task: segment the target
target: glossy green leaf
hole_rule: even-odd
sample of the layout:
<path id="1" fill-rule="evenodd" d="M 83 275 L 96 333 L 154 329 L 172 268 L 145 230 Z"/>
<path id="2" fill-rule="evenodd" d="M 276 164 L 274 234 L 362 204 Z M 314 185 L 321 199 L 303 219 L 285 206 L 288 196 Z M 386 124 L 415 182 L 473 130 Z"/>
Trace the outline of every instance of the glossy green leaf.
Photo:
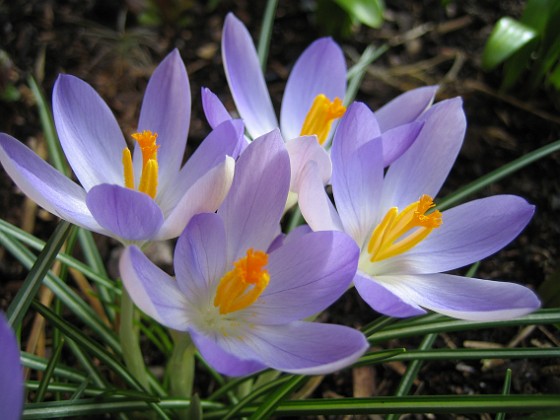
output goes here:
<path id="1" fill-rule="evenodd" d="M 370 27 L 376 28 L 382 27 L 384 7 L 382 0 L 334 0 L 339 6 L 345 10 L 348 14 L 361 23 Z"/>

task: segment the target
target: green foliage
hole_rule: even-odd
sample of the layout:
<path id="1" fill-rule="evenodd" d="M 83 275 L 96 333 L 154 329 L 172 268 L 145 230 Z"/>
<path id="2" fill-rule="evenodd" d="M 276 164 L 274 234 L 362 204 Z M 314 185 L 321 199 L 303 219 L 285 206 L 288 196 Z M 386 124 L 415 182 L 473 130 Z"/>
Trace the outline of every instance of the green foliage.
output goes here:
<path id="1" fill-rule="evenodd" d="M 345 38 L 350 37 L 353 32 L 353 28 L 362 24 L 372 28 L 379 28 L 383 23 L 384 4 L 382 0 L 317 0 L 316 16 L 317 24 L 328 34 Z"/>

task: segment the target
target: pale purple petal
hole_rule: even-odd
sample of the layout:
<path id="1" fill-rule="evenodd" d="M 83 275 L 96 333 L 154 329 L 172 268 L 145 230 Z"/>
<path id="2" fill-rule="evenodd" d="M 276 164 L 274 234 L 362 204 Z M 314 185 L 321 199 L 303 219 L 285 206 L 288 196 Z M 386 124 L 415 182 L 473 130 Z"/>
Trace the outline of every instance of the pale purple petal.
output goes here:
<path id="1" fill-rule="evenodd" d="M 276 237 L 266 252 L 270 254 L 272 252 L 291 241 L 297 240 L 308 233 L 312 232 L 311 228 L 307 225 L 299 225 L 287 234 L 281 234 Z"/>
<path id="2" fill-rule="evenodd" d="M 306 116 L 316 96 L 323 93 L 331 102 L 337 97 L 343 100 L 346 92 L 346 64 L 341 48 L 330 38 L 322 38 L 315 41 L 303 52 L 294 65 L 287 82 L 282 102 L 280 116 L 282 133 L 286 139 L 291 139 L 299 136 Z"/>
<path id="3" fill-rule="evenodd" d="M 290 183 L 290 169 L 289 158 L 282 139 L 278 130 L 274 131 L 253 141 L 242 154 L 237 161 L 234 179 L 229 193 L 218 212 L 223 218 L 225 227 L 228 234 L 228 261 L 232 262 L 245 255 L 247 249 L 266 250 L 278 233 L 280 219 L 282 215 L 286 201 Z"/>
<path id="4" fill-rule="evenodd" d="M 523 230 L 534 214 L 535 208 L 520 197 L 508 195 L 499 195 L 472 201 L 443 212 L 443 224 L 438 228 L 434 229 L 426 239 L 409 251 L 389 260 L 384 264 L 382 260 L 376 270 L 380 273 L 433 273 L 447 271 L 476 262 L 498 251 L 508 244 Z"/>
<path id="5" fill-rule="evenodd" d="M 372 308 L 383 315 L 395 317 L 410 317 L 424 314 L 427 312 L 412 302 L 406 302 L 370 277 L 364 274 L 358 273 L 354 279 L 354 285 L 363 300 Z"/>
<path id="6" fill-rule="evenodd" d="M 159 172 L 159 188 L 164 190 L 172 185 L 168 184 L 174 181 L 183 159 L 186 145 L 191 113 L 191 96 L 188 77 L 184 64 L 177 49 L 175 49 L 161 62 L 152 75 L 147 86 L 142 104 L 138 127 L 139 132 L 147 130 L 157 133 L 158 154 Z M 141 160 L 141 156 L 136 156 L 140 150 L 136 150 L 134 160 Z"/>
<path id="7" fill-rule="evenodd" d="M 58 78 L 55 84 L 53 94 L 53 115 L 61 145 L 68 160 L 74 172 L 86 191 L 95 185 L 102 183 L 123 183 L 122 151 L 127 146 L 121 131 L 112 113 L 106 104 L 90 85 L 75 77 L 62 74 Z"/>
<path id="8" fill-rule="evenodd" d="M 372 111 L 364 104 L 360 102 L 353 102 L 348 108 L 345 114 L 340 121 L 333 138 L 332 147 L 332 155 L 336 154 L 340 157 L 345 156 L 351 156 L 353 152 L 369 141 L 380 136 L 381 132 L 376 118 Z"/>
<path id="9" fill-rule="evenodd" d="M 344 368 L 355 362 L 368 348 L 368 344 L 363 334 L 356 330 L 345 326 L 308 322 L 294 322 L 289 324 L 268 326 L 258 325 L 246 329 L 241 339 L 237 338 L 220 338 L 229 344 L 229 351 L 239 357 L 243 356 L 255 359 L 276 370 L 297 374 L 315 375 L 331 373 Z"/>
<path id="10" fill-rule="evenodd" d="M 289 140 L 286 144 L 286 148 L 290 157 L 291 177 L 291 181 L 290 190 L 297 193 L 299 192 L 299 187 L 301 183 L 303 170 L 306 164 L 310 161 L 315 161 L 318 174 L 325 186 L 331 177 L 332 167 L 330 158 L 327 152 L 318 142 L 315 136 L 304 136 Z"/>
<path id="11" fill-rule="evenodd" d="M 389 130 L 383 133 L 381 137 L 383 144 L 383 166 L 387 167 L 402 155 L 412 144 L 416 139 L 420 131 L 423 126 L 423 122 L 414 122 L 402 125 Z"/>
<path id="12" fill-rule="evenodd" d="M 204 113 L 207 120 L 210 126 L 214 129 L 223 122 L 233 119 L 223 104 L 217 96 L 210 89 L 203 87 L 201 90 L 202 104 Z"/>
<path id="13" fill-rule="evenodd" d="M 182 292 L 191 303 L 207 307 L 213 304 L 215 286 L 227 271 L 226 265 L 226 233 L 221 219 L 217 214 L 211 213 L 196 215 L 189 223 L 177 242 L 174 257 L 174 267 L 178 285 Z"/>
<path id="14" fill-rule="evenodd" d="M 187 314 L 188 302 L 178 287 L 175 280 L 155 265 L 135 246 L 125 248 L 120 258 L 119 265 L 120 274 L 127 291 L 136 305 L 146 314 L 167 327 L 180 331 L 187 331 L 190 322 Z"/>
<path id="15" fill-rule="evenodd" d="M 19 188 L 36 203 L 48 211 L 61 218 L 89 230 L 104 234 L 109 234 L 94 219 L 86 205 L 86 193 L 84 189 L 56 170 L 39 157 L 33 151 L 13 137 L 0 133 L 0 160 L 6 171 Z"/>
<path id="16" fill-rule="evenodd" d="M 311 160 L 306 166 L 302 172 L 301 177 L 298 201 L 301 212 L 304 218 L 311 228 L 316 231 L 331 230 L 344 231 L 343 226 L 338 214 L 325 190 L 325 187 L 320 176 L 320 172 L 317 168 L 317 164 Z"/>
<path id="17" fill-rule="evenodd" d="M 266 324 L 280 324 L 302 319 L 320 312 L 337 300 L 348 288 L 356 271 L 359 253 L 359 249 L 351 238 L 340 232 L 326 231 L 322 232 L 313 232 L 288 241 L 282 246 L 270 253 L 267 267 L 270 277 L 270 282 L 257 301 L 247 309 L 255 323 Z"/>
<path id="18" fill-rule="evenodd" d="M 466 120 L 460 97 L 440 102 L 430 108 L 420 119 L 424 125 L 416 140 L 406 152 L 389 167 L 385 179 L 382 206 L 385 211 L 389 208 L 395 206 L 401 209 L 416 201 L 424 194 L 435 197 L 446 178 L 460 150 L 466 129 Z"/>
<path id="19" fill-rule="evenodd" d="M 267 366 L 255 360 L 242 358 L 229 353 L 225 350 L 213 339 L 195 331 L 191 330 L 191 336 L 197 348 L 207 363 L 220 373 L 229 376 L 243 376 L 252 374 L 265 369 Z"/>
<path id="20" fill-rule="evenodd" d="M 333 148 L 332 154 L 333 166 L 333 174 L 332 179 L 333 193 L 337 209 L 345 231 L 362 247 L 378 220 L 378 210 L 383 184 L 383 156 L 382 145 L 379 140 L 372 140 L 353 151 L 350 156 L 345 155 L 342 150 Z"/>
<path id="21" fill-rule="evenodd" d="M 146 194 L 133 190 L 115 185 L 102 184 L 91 188 L 86 197 L 86 203 L 96 221 L 103 227 L 112 233 L 112 236 L 129 241 L 143 241 L 153 239 L 163 223 L 163 216 L 160 209 L 153 199 Z"/>
<path id="22" fill-rule="evenodd" d="M 476 279 L 446 274 L 428 274 L 420 275 L 381 276 L 377 278 L 390 290 L 405 300 L 439 313 L 456 318 L 475 321 L 495 321 L 511 319 L 525 315 L 539 308 L 540 304 L 539 299 L 530 289 L 514 283 Z"/>
<path id="23" fill-rule="evenodd" d="M 160 240 L 170 239 L 179 236 L 190 220 L 195 214 L 216 211 L 222 203 L 227 195 L 234 179 L 235 163 L 232 157 L 226 156 L 221 163 L 217 165 L 206 173 L 198 178 L 169 213 L 165 215 L 165 220 L 155 239 Z"/>
<path id="24" fill-rule="evenodd" d="M 433 102 L 438 86 L 428 86 L 411 90 L 400 95 L 376 111 L 376 116 L 379 122 L 380 127 L 383 132 L 400 125 L 409 123 L 417 119 Z"/>
<path id="25" fill-rule="evenodd" d="M 231 13 L 226 16 L 223 30 L 222 41 L 222 54 L 227 80 L 238 111 L 245 123 L 248 131 L 254 139 L 278 127 L 278 123 L 261 69 L 255 47 L 248 31 L 240 20 Z"/>
<path id="26" fill-rule="evenodd" d="M 20 360 L 20 354 L 18 344 L 14 333 L 8 324 L 3 314 L 0 312 L 0 344 L 1 348 L 0 355 L 0 405 L 2 413 L 2 418 L 6 420 L 15 420 L 19 419 L 23 410 L 24 382 L 23 371 Z"/>

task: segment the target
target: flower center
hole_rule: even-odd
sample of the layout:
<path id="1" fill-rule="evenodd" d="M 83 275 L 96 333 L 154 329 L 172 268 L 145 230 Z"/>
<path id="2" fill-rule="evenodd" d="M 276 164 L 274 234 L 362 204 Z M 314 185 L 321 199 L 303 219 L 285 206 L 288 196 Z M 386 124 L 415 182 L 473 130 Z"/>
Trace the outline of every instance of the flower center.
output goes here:
<path id="1" fill-rule="evenodd" d="M 254 252 L 252 248 L 247 251 L 247 256 L 241 258 L 234 263 L 234 268 L 228 272 L 222 277 L 218 286 L 214 300 L 214 306 L 218 308 L 221 315 L 244 309 L 254 303 L 268 285 L 270 277 L 267 270 L 264 269 L 268 261 L 268 256 L 265 252 L 259 251 Z"/>
<path id="2" fill-rule="evenodd" d="M 318 94 L 315 98 L 305 118 L 300 134 L 300 136 L 309 135 L 316 135 L 321 146 L 326 140 L 330 131 L 333 121 L 343 116 L 347 108 L 342 105 L 342 100 L 337 97 L 331 102 L 324 94 Z"/>
<path id="3" fill-rule="evenodd" d="M 435 206 L 431 197 L 427 195 L 422 195 L 419 201 L 411 203 L 403 211 L 399 212 L 397 207 L 392 207 L 386 214 L 382 221 L 376 227 L 373 232 L 368 244 L 368 250 L 371 262 L 376 262 L 393 257 L 409 250 L 418 244 L 428 236 L 434 228 L 438 228 L 442 223 L 442 215 L 437 209 L 428 214 L 425 213 Z"/>
<path id="4" fill-rule="evenodd" d="M 160 146 L 156 144 L 157 134 L 148 130 L 132 134 L 132 136 L 138 143 L 141 149 L 143 161 L 140 181 L 138 187 L 138 191 L 143 192 L 155 198 L 157 192 L 158 176 L 158 172 L 157 151 Z M 127 147 L 123 151 L 122 160 L 124 171 L 124 183 L 126 188 L 135 189 L 134 175 L 131 152 Z"/>

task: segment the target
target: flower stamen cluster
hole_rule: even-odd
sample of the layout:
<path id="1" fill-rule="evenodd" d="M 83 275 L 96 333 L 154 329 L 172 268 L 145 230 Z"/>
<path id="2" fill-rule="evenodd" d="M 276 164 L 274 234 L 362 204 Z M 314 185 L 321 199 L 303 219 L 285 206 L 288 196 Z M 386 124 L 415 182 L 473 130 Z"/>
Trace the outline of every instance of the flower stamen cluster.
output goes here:
<path id="1" fill-rule="evenodd" d="M 144 192 L 154 199 L 157 193 L 158 177 L 158 170 L 157 151 L 160 147 L 156 142 L 158 134 L 147 130 L 142 131 L 131 135 L 138 143 L 142 152 L 142 159 L 143 161 L 140 182 L 138 186 L 138 191 Z M 124 171 L 124 186 L 130 189 L 135 189 L 133 165 L 130 149 L 124 148 L 122 160 Z"/>
<path id="2" fill-rule="evenodd" d="M 316 135 L 319 142 L 322 146 L 324 144 L 327 138 L 334 120 L 341 118 L 344 114 L 346 110 L 342 103 L 341 99 L 337 97 L 331 102 L 324 94 L 318 94 L 315 98 L 305 118 L 300 134 L 300 136 L 311 135 Z"/>

